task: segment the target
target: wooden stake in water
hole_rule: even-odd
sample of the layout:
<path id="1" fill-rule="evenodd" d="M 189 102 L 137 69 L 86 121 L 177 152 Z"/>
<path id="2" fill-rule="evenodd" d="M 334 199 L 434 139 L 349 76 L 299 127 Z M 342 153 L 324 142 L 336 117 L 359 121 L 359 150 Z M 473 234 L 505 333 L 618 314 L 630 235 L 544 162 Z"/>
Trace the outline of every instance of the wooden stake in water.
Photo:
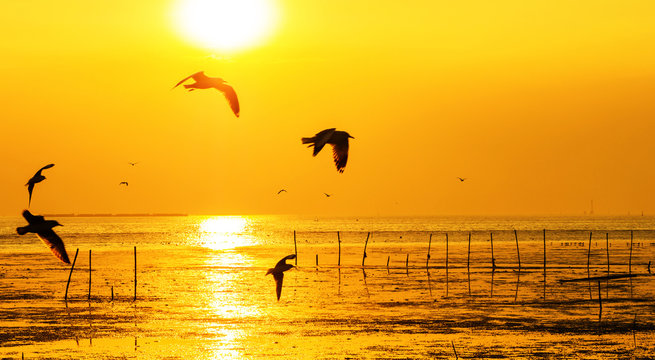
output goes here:
<path id="1" fill-rule="evenodd" d="M 609 236 L 607 232 L 606 235 L 606 246 L 607 264 L 607 276 L 610 276 L 610 266 L 609 247 Z"/>
<path id="2" fill-rule="evenodd" d="M 388 256 L 387 263 L 387 270 L 389 271 L 390 256 Z"/>
<path id="3" fill-rule="evenodd" d="M 338 241 L 338 266 L 340 266 L 341 254 L 341 246 L 340 235 L 339 231 L 337 231 Z"/>
<path id="4" fill-rule="evenodd" d="M 599 310 L 599 323 L 601 322 L 602 314 L 602 307 L 601 290 L 601 284 L 599 280 L 598 282 L 598 292 Z"/>
<path id="5" fill-rule="evenodd" d="M 446 258 L 445 262 L 446 266 L 446 280 L 448 277 L 448 268 L 449 248 L 448 233 L 445 234 L 446 238 Z"/>
<path id="6" fill-rule="evenodd" d="M 467 261 L 467 271 L 470 272 L 469 267 L 470 269 L 470 258 L 471 240 L 471 232 L 469 232 L 468 237 L 468 244 Z"/>
<path id="7" fill-rule="evenodd" d="M 370 232 L 368 232 L 366 240 L 363 254 L 362 263 L 362 267 L 364 267 L 366 256 L 367 258 L 366 248 L 367 250 L 367 244 L 370 236 Z"/>
<path id="8" fill-rule="evenodd" d="M 494 254 L 493 239 L 493 235 L 490 231 L 490 235 L 491 251 L 491 257 L 492 267 L 492 271 L 495 271 L 495 259 Z"/>
<path id="9" fill-rule="evenodd" d="M 316 256 L 316 267 L 320 266 L 318 265 L 319 263 L 318 258 L 318 254 L 316 254 L 315 258 Z"/>
<path id="10" fill-rule="evenodd" d="M 407 254 L 406 261 L 406 269 L 408 269 L 408 264 L 409 254 Z"/>
<path id="11" fill-rule="evenodd" d="M 91 287 L 91 274 L 92 270 L 91 259 L 91 248 L 89 251 L 89 286 L 88 297 L 88 301 L 90 301 Z"/>
<path id="12" fill-rule="evenodd" d="M 429 268 L 430 253 L 431 247 L 431 243 L 432 233 L 430 233 L 429 239 L 429 243 L 427 255 L 426 264 L 426 268 Z"/>
<path id="13" fill-rule="evenodd" d="M 297 248 L 296 237 L 296 233 L 295 229 L 293 233 L 294 241 L 294 252 L 296 256 L 294 259 L 294 262 L 297 267 Z"/>
<path id="14" fill-rule="evenodd" d="M 630 246 L 629 263 L 629 274 L 631 274 L 631 263 L 633 248 L 633 232 L 631 229 L 630 236 Z"/>
<path id="15" fill-rule="evenodd" d="M 588 259 L 587 266 L 588 278 L 590 278 L 590 258 L 591 248 L 592 236 L 592 232 L 590 231 L 589 239 L 588 252 Z"/>
<path id="16" fill-rule="evenodd" d="M 455 356 L 456 356 L 456 360 L 458 359 L 458 355 L 453 341 L 451 339 L 451 344 L 453 348 Z"/>
<path id="17" fill-rule="evenodd" d="M 111 286 L 111 299 L 112 303 L 114 299 L 114 288 L 115 287 Z"/>
<path id="18" fill-rule="evenodd" d="M 79 250 L 79 247 L 76 251 L 73 263 L 72 264 L 67 283 L 66 287 L 65 296 L 65 300 L 67 303 L 67 297 L 69 286 L 71 279 L 72 273 L 75 265 Z"/>
<path id="19" fill-rule="evenodd" d="M 137 250 L 135 245 L 134 248 L 134 297 L 133 301 L 136 301 L 137 297 Z"/>
<path id="20" fill-rule="evenodd" d="M 518 267 L 520 273 L 521 267 L 520 254 L 519 249 L 519 245 L 518 241 L 517 230 L 515 229 L 514 231 L 516 243 L 517 255 L 518 263 Z"/>
<path id="21" fill-rule="evenodd" d="M 543 246 L 544 252 L 543 250 L 544 256 L 544 300 L 546 300 L 546 231 L 544 228 L 543 233 Z"/>

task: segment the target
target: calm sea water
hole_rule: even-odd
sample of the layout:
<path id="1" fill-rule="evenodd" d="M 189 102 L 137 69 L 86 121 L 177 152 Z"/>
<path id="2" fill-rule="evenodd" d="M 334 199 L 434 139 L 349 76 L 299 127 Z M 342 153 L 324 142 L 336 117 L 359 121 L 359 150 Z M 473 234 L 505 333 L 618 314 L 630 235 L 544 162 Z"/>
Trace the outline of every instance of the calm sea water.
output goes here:
<path id="1" fill-rule="evenodd" d="M 182 217 L 59 217 L 64 226 L 57 229 L 72 259 L 79 250 L 68 293 L 68 302 L 62 301 L 71 267 L 58 262 L 34 234 L 18 237 L 14 229 L 25 222 L 20 218 L 0 218 L 0 358 L 24 358 L 183 359 L 233 359 L 454 358 L 507 358 L 653 358 L 655 351 L 654 325 L 655 287 L 647 264 L 655 259 L 655 217 L 499 218 L 464 217 L 364 218 L 237 217 Z M 286 272 L 281 301 L 276 301 L 274 280 L 264 273 L 281 258 L 294 252 L 294 229 L 299 268 Z M 137 254 L 136 302 L 134 298 L 134 247 Z M 362 256 L 368 235 L 367 256 L 362 267 Z M 585 280 L 609 275 L 619 278 Z M 492 253 L 497 268 L 492 268 Z"/>

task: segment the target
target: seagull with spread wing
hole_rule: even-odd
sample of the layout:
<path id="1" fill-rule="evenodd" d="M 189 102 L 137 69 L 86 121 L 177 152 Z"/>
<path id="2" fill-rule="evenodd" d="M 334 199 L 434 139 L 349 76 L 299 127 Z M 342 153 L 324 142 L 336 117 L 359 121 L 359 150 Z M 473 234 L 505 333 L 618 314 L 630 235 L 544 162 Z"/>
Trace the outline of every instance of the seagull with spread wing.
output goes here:
<path id="1" fill-rule="evenodd" d="M 185 78 L 178 82 L 173 88 L 175 88 L 191 78 L 197 82 L 190 84 L 185 84 L 184 87 L 190 91 L 197 89 L 205 89 L 214 88 L 222 92 L 228 101 L 234 114 L 239 117 L 240 108 L 238 99 L 235 90 L 221 78 L 207 77 L 202 70 Z"/>
<path id="2" fill-rule="evenodd" d="M 287 190 L 286 189 L 282 189 L 277 192 L 278 195 L 282 193 L 283 192 L 287 192 Z"/>
<path id="3" fill-rule="evenodd" d="M 334 128 L 321 131 L 312 137 L 304 137 L 301 139 L 303 144 L 309 144 L 308 147 L 314 147 L 313 152 L 313 156 L 316 156 L 326 144 L 332 145 L 333 151 L 333 156 L 338 173 L 343 173 L 345 167 L 348 159 L 349 138 L 354 138 L 344 131 L 338 131 Z"/>
<path id="4" fill-rule="evenodd" d="M 39 238 L 47 245 L 55 256 L 63 262 L 67 264 L 71 264 L 63 242 L 59 236 L 52 229 L 57 226 L 64 226 L 54 220 L 45 220 L 43 216 L 36 216 L 31 214 L 28 210 L 24 210 L 22 214 L 29 224 L 29 225 L 22 227 L 18 227 L 16 230 L 19 235 L 23 235 L 27 233 L 36 233 Z"/>
<path id="5" fill-rule="evenodd" d="M 296 259 L 296 254 L 292 254 L 285 257 L 278 262 L 274 268 L 269 268 L 265 275 L 272 274 L 275 280 L 276 284 L 276 288 L 277 300 L 279 301 L 281 294 L 283 282 L 284 275 L 283 273 L 288 270 L 294 267 L 294 265 L 288 264 L 287 265 L 286 260 Z"/>
<path id="6" fill-rule="evenodd" d="M 29 197 L 28 208 L 31 204 L 31 200 L 32 194 L 35 184 L 40 182 L 46 179 L 46 177 L 41 174 L 42 171 L 46 169 L 52 168 L 55 164 L 48 164 L 37 171 L 33 177 L 29 179 L 25 186 L 28 186 Z"/>
<path id="7" fill-rule="evenodd" d="M 119 183 L 119 187 L 121 185 L 129 186 L 129 183 L 127 181 L 123 181 Z"/>

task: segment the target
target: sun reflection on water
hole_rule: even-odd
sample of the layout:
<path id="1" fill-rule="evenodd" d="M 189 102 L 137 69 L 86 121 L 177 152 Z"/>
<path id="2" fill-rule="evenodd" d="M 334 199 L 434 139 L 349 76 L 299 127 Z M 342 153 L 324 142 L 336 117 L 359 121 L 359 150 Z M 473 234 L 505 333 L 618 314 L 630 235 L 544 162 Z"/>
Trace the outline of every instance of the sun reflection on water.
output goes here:
<path id="1" fill-rule="evenodd" d="M 250 222 L 248 218 L 240 216 L 217 216 L 204 219 L 199 225 L 198 230 L 200 238 L 200 244 L 203 246 L 213 250 L 223 250 L 232 249 L 237 247 L 253 245 L 252 239 L 248 236 L 244 234 Z"/>

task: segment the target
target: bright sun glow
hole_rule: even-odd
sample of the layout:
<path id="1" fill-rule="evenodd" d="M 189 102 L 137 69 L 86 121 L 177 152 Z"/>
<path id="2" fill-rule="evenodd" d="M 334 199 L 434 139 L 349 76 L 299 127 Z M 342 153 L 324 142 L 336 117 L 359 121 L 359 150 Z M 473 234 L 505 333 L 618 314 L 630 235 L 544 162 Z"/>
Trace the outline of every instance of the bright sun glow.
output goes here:
<path id="1" fill-rule="evenodd" d="M 234 51 L 259 44 L 269 36 L 273 30 L 276 20 L 277 12 L 270 0 L 180 0 L 174 14 L 177 27 L 185 37 L 199 45 L 212 49 L 224 51 Z"/>
<path id="2" fill-rule="evenodd" d="M 240 235 L 245 230 L 248 223 L 247 219 L 243 217 L 233 216 L 224 216 L 220 217 L 213 217 L 205 220 L 199 225 L 200 239 L 201 244 L 206 247 L 215 250 L 221 250 L 232 249 L 239 246 L 245 246 L 249 244 L 248 239 Z"/>

